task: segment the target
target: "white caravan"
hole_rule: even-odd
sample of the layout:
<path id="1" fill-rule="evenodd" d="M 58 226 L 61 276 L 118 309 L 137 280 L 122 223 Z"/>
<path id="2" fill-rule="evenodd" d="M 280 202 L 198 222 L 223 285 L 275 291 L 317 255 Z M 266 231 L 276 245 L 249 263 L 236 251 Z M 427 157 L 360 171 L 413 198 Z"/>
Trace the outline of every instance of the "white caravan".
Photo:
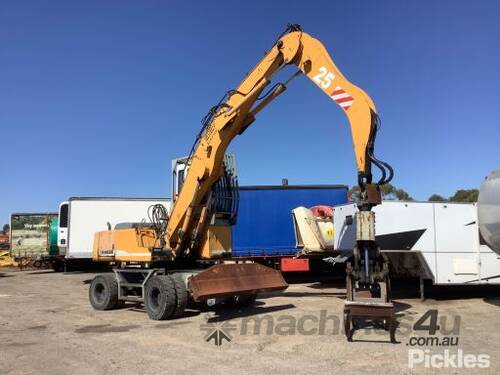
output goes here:
<path id="1" fill-rule="evenodd" d="M 376 215 L 376 239 L 384 255 L 390 260 L 393 276 L 413 276 L 432 280 L 434 284 L 500 284 L 500 257 L 481 238 L 478 225 L 478 211 L 476 203 L 421 202 L 401 201 L 385 201 L 373 209 Z M 339 251 L 350 251 L 355 243 L 356 224 L 353 218 L 356 211 L 356 204 L 334 206 L 334 248 Z"/>

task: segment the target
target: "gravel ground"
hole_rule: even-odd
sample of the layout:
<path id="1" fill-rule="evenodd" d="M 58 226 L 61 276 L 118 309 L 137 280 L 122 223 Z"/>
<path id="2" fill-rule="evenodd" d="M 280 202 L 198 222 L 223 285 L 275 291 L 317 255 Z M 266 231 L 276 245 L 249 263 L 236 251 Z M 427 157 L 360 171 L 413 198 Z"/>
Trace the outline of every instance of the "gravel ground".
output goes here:
<path id="1" fill-rule="evenodd" d="M 88 285 L 94 273 L 61 274 L 50 271 L 23 272 L 1 269 L 0 274 L 0 374 L 100 374 L 105 373 L 136 374 L 170 373 L 196 374 L 231 373 L 235 374 L 354 373 L 386 374 L 433 373 L 439 370 L 424 367 L 426 363 L 416 363 L 409 369 L 409 357 L 441 355 L 447 350 L 454 355 L 489 355 L 489 368 L 473 369 L 482 374 L 500 374 L 500 301 L 498 289 L 440 288 L 432 291 L 430 297 L 422 303 L 408 285 L 395 285 L 395 299 L 400 324 L 397 335 L 400 344 L 389 344 L 387 332 L 362 329 L 355 334 L 353 343 L 347 342 L 340 328 L 345 289 L 340 285 L 305 282 L 292 284 L 284 293 L 263 295 L 254 307 L 242 309 L 212 309 L 201 306 L 192 306 L 181 319 L 159 322 L 150 320 L 140 306 L 129 305 L 119 310 L 102 312 L 93 310 L 88 303 Z M 443 336 L 458 337 L 458 346 L 409 346 L 411 337 L 430 337 L 428 332 L 412 330 L 413 325 L 428 309 L 437 309 L 440 328 L 436 335 L 441 341 Z M 440 373 L 464 373 L 471 370 L 449 367 L 461 365 L 455 358 L 448 367 L 439 369 Z M 222 345 L 214 345 L 218 337 Z"/>

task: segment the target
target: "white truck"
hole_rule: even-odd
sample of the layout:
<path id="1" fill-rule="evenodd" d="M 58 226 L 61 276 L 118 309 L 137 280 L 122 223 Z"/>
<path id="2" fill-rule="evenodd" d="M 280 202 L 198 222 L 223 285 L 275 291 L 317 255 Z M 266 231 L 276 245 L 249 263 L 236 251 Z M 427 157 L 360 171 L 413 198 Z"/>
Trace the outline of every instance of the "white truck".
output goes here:
<path id="1" fill-rule="evenodd" d="M 66 201 L 62 202 L 59 207 L 58 238 L 59 253 L 65 255 L 66 265 L 78 263 L 88 263 L 92 261 L 93 241 L 96 232 L 125 225 L 144 222 L 149 223 L 148 208 L 156 204 L 163 204 L 169 213 L 171 202 L 166 198 L 126 198 L 104 197 L 73 197 Z"/>
<path id="2" fill-rule="evenodd" d="M 500 256 L 487 245 L 480 235 L 478 220 L 478 208 L 476 203 L 422 202 L 404 201 L 385 201 L 374 209 L 376 216 L 376 239 L 384 255 L 389 259 L 391 266 L 391 276 L 412 276 L 421 278 L 421 293 L 423 298 L 423 280 L 428 279 L 437 285 L 450 284 L 500 284 Z M 356 209 L 355 204 L 334 206 L 333 220 L 334 224 L 334 249 L 341 252 L 351 250 L 355 243 L 356 225 L 353 219 Z"/>

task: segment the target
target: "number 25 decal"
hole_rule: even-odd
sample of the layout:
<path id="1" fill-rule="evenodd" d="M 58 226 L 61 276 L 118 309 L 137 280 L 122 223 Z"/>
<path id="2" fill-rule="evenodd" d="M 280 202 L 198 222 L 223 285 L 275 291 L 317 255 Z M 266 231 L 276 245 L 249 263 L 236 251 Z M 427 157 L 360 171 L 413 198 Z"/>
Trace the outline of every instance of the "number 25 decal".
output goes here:
<path id="1" fill-rule="evenodd" d="M 335 76 L 332 72 L 329 72 L 327 68 L 323 66 L 319 68 L 319 74 L 315 75 L 313 78 L 314 82 L 315 82 L 321 87 L 326 90 L 331 84 Z"/>

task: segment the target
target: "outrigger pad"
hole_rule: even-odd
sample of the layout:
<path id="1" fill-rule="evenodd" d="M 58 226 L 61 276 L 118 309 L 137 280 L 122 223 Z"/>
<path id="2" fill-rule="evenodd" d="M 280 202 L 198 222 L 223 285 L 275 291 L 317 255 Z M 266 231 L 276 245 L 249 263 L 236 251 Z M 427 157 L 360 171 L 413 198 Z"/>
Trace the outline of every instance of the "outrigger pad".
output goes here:
<path id="1" fill-rule="evenodd" d="M 222 297 L 262 292 L 283 290 L 289 287 L 282 275 L 281 272 L 257 263 L 243 263 L 241 264 L 221 264 L 215 265 L 195 275 L 190 278 L 190 284 L 191 290 L 194 300 L 201 301 L 210 298 Z"/>

